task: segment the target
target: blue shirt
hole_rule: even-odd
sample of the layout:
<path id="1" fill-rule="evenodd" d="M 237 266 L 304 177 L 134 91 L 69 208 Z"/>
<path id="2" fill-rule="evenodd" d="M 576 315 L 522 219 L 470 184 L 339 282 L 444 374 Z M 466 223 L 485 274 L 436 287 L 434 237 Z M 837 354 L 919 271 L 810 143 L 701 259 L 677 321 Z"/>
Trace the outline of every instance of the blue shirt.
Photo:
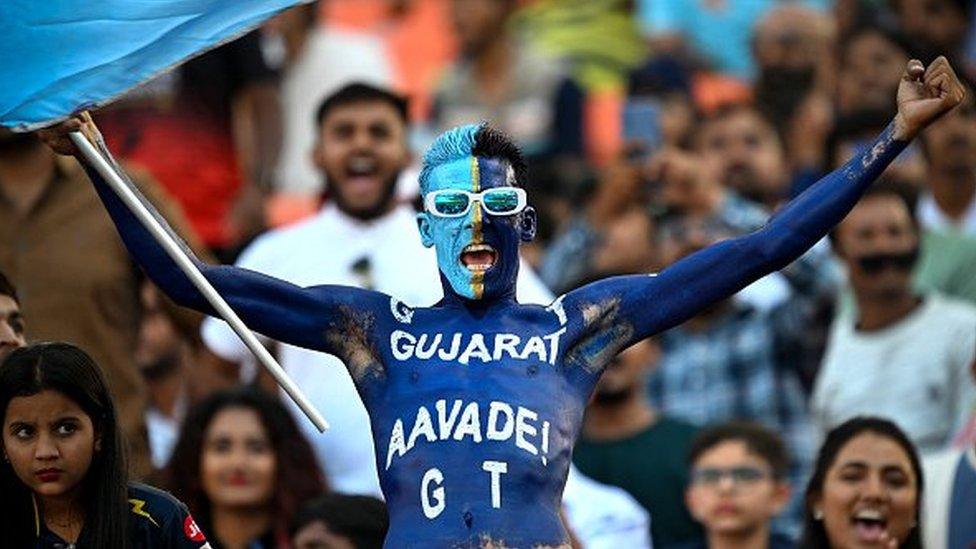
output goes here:
<path id="1" fill-rule="evenodd" d="M 204 534 L 191 516 L 186 506 L 167 492 L 140 483 L 130 483 L 128 490 L 128 500 L 130 507 L 128 530 L 132 549 L 210 549 Z M 95 549 L 88 540 L 90 532 L 83 527 L 76 544 L 72 544 L 62 539 L 47 528 L 35 509 L 35 523 L 37 539 L 36 549 Z"/>

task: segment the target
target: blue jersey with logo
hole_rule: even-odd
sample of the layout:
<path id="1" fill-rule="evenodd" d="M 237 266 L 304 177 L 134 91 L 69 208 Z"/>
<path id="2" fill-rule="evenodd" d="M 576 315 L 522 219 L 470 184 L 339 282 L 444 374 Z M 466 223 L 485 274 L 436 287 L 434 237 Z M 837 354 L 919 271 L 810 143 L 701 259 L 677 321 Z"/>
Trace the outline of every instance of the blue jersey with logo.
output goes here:
<path id="1" fill-rule="evenodd" d="M 193 519 L 185 505 L 167 492 L 139 483 L 130 483 L 128 489 L 129 514 L 127 528 L 130 546 L 135 549 L 210 549 L 209 545 L 204 534 Z M 68 548 L 87 549 L 92 548 L 88 530 L 83 528 L 78 540 L 72 545 L 45 527 L 44 523 L 35 506 L 34 520 L 37 549 L 61 549 Z"/>
<path id="2" fill-rule="evenodd" d="M 606 363 L 628 345 L 675 325 L 801 255 L 847 214 L 863 191 L 905 145 L 892 140 L 890 127 L 870 149 L 807 190 L 755 233 L 719 243 L 679 261 L 658 274 L 613 277 L 562 295 L 547 307 L 518 304 L 509 292 L 489 299 L 467 299 L 445 287 L 446 297 L 434 307 L 412 309 L 390 296 L 366 290 L 329 285 L 304 288 L 245 269 L 199 264 L 201 271 L 252 329 L 283 342 L 335 354 L 344 361 L 370 414 L 380 481 L 389 508 L 390 526 L 386 547 L 525 547 L 568 546 L 568 536 L 558 515 L 572 448 L 581 423 L 584 407 Z M 212 309 L 180 270 L 92 169 L 87 170 L 130 252 L 153 280 L 177 303 L 212 314 Z M 493 167 L 480 159 L 470 164 L 476 175 Z"/>

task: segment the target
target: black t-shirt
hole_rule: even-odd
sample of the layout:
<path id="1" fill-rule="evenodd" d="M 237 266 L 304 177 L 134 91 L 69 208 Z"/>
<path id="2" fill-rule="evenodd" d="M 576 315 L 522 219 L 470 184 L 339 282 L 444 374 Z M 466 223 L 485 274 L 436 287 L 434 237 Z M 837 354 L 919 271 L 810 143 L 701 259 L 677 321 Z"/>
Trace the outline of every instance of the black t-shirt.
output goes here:
<path id="1" fill-rule="evenodd" d="M 623 439 L 611 441 L 594 441 L 581 436 L 574 450 L 573 461 L 582 473 L 597 481 L 622 488 L 637 500 L 650 514 L 653 544 L 657 549 L 703 540 L 703 532 L 685 507 L 684 494 L 688 481 L 687 457 L 692 441 L 698 430 L 694 425 L 665 416 L 643 431 Z"/>
<path id="2" fill-rule="evenodd" d="M 190 514 L 186 506 L 168 493 L 152 487 L 136 483 L 130 483 L 128 490 L 128 498 L 130 509 L 128 529 L 132 549 L 209 549 L 210 547 L 204 535 Z M 84 528 L 76 544 L 70 544 L 46 528 L 43 521 L 35 515 L 35 523 L 38 534 L 36 549 L 94 549 L 86 540 L 89 534 Z"/>

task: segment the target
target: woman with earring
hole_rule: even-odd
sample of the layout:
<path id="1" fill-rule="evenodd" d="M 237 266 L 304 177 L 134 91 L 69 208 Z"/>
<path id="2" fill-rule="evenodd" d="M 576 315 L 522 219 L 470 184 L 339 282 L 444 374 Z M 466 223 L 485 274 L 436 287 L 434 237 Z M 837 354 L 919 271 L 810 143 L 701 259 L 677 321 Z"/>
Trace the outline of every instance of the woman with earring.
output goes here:
<path id="1" fill-rule="evenodd" d="M 801 549 L 843 549 L 864 547 L 920 549 L 919 510 L 923 485 L 922 471 L 916 450 L 901 429 L 888 420 L 871 417 L 856 417 L 831 430 L 818 454 L 814 471 L 806 491 L 806 512 L 803 536 L 799 545 Z"/>
<path id="2" fill-rule="evenodd" d="M 2 428 L 3 461 L 0 467 L 0 528 L 3 547 L 28 548 L 126 549 L 201 548 L 210 547 L 184 505 L 165 492 L 127 481 L 125 458 L 115 409 L 99 368 L 85 352 L 69 343 L 40 343 L 12 351 L 0 365 L 0 424 Z"/>

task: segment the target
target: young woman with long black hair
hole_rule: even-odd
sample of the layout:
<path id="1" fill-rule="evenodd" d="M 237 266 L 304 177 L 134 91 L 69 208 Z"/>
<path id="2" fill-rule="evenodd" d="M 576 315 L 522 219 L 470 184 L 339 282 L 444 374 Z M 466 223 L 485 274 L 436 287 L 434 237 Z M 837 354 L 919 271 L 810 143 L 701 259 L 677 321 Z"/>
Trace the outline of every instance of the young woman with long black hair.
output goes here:
<path id="1" fill-rule="evenodd" d="M 288 531 L 294 517 L 303 503 L 324 493 L 326 485 L 312 449 L 289 412 L 276 397 L 253 387 L 241 387 L 212 394 L 193 407 L 187 415 L 167 469 L 167 487 L 189 506 L 207 532 L 215 549 L 276 549 L 288 547 Z"/>
<path id="2" fill-rule="evenodd" d="M 125 455 L 114 406 L 99 368 L 84 351 L 68 343 L 40 343 L 12 351 L 0 365 L 0 418 L 3 458 L 0 468 L 0 524 L 4 547 L 29 548 L 126 549 L 205 548 L 210 546 L 183 504 L 165 492 L 143 485 L 127 482 Z"/>

